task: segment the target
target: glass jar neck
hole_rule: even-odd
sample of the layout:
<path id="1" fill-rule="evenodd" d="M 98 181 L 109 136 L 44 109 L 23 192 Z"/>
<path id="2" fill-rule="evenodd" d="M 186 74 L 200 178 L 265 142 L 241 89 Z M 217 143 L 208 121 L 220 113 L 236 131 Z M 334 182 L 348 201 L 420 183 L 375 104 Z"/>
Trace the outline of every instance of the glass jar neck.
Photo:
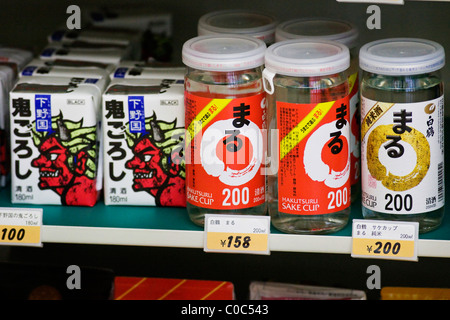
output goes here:
<path id="1" fill-rule="evenodd" d="M 263 92 L 262 77 L 262 67 L 243 70 L 222 72 L 201 70 L 188 67 L 185 79 L 185 87 L 186 91 L 195 94 L 199 94 L 203 96 L 219 98 L 232 98 L 252 95 L 261 93 Z"/>
<path id="2" fill-rule="evenodd" d="M 275 76 L 274 81 L 275 93 L 274 91 L 275 99 L 278 101 L 297 103 L 317 103 L 333 101 L 347 96 L 349 88 L 346 71 L 341 73 L 326 76 L 306 77 L 297 77 L 278 75 Z"/>
<path id="3" fill-rule="evenodd" d="M 363 71 L 362 73 L 361 90 L 362 96 L 373 100 L 399 103 L 427 101 L 440 97 L 443 93 L 443 85 L 441 79 L 440 71 L 423 74 L 413 75 L 384 75 Z"/>

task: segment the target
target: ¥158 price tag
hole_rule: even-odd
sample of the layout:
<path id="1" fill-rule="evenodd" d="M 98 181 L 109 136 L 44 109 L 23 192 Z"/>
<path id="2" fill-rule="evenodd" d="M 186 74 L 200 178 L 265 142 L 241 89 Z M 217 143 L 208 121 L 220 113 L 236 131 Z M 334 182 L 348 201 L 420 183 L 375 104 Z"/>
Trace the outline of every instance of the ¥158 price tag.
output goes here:
<path id="1" fill-rule="evenodd" d="M 36 208 L 0 208 L 0 245 L 13 245 L 36 246 L 42 246 L 41 237 L 41 233 L 43 210 Z"/>
<path id="2" fill-rule="evenodd" d="M 417 261 L 417 243 L 419 222 L 405 222 L 377 220 L 362 220 L 354 219 L 352 227 L 352 257 L 373 258 L 400 260 L 410 260 Z"/>
<path id="3" fill-rule="evenodd" d="M 251 253 L 256 254 L 269 254 L 269 246 L 268 242 L 270 230 L 270 216 L 222 215 L 217 215 L 207 214 L 205 217 L 205 226 L 204 249 L 205 252 Z"/>

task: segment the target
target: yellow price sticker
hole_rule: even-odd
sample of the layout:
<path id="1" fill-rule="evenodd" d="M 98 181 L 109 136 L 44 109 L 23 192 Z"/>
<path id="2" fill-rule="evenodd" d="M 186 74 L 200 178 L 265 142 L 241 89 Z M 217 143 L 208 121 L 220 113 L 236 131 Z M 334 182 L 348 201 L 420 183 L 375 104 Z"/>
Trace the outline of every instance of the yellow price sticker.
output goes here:
<path id="1" fill-rule="evenodd" d="M 352 229 L 352 257 L 375 258 L 401 260 L 417 260 L 417 250 L 418 226 L 418 222 L 405 222 L 374 220 L 362 220 L 354 219 Z"/>
<path id="2" fill-rule="evenodd" d="M 41 226 L 12 226 L 0 225 L 0 242 L 11 244 L 17 243 L 22 244 L 34 244 L 38 245 L 41 241 Z"/>
<path id="3" fill-rule="evenodd" d="M 205 230 L 204 251 L 209 252 L 247 253 L 262 254 L 269 254 L 270 217 L 266 216 L 253 216 L 231 215 L 205 215 Z"/>
<path id="4" fill-rule="evenodd" d="M 252 251 L 263 252 L 267 251 L 268 241 L 268 234 L 249 234 L 237 233 L 215 232 L 209 232 L 207 239 L 207 248 L 210 250 L 220 250 L 237 251 L 235 252 L 244 251 Z"/>
<path id="5" fill-rule="evenodd" d="M 42 246 L 41 237 L 41 232 L 43 211 L 42 209 L 26 208 L 0 208 L 0 244 L 9 245 L 41 246 Z"/>
<path id="6" fill-rule="evenodd" d="M 364 255 L 372 257 L 399 258 L 397 259 L 404 258 L 409 259 L 414 258 L 415 254 L 415 243 L 411 241 L 385 240 L 369 239 L 353 239 L 353 255 Z"/>

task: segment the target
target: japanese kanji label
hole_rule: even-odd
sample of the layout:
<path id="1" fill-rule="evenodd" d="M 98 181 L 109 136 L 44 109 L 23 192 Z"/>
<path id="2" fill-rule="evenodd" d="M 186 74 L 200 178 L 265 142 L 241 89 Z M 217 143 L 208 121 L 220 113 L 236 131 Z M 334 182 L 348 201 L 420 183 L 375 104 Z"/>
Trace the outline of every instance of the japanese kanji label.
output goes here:
<path id="1" fill-rule="evenodd" d="M 9 245 L 41 246 L 42 246 L 41 237 L 41 233 L 43 210 L 39 208 L 0 208 L 0 244 Z"/>
<path id="2" fill-rule="evenodd" d="M 145 132 L 145 119 L 144 100 L 144 96 L 128 96 L 128 100 L 129 124 L 129 128 L 130 132 L 135 133 L 140 132 Z"/>
<path id="3" fill-rule="evenodd" d="M 106 79 L 100 79 L 94 83 L 89 79 L 84 78 L 42 77 L 21 77 L 10 94 L 11 165 L 11 201 L 15 203 L 56 204 L 78 206 L 92 206 L 96 204 L 102 188 L 103 163 L 100 159 L 102 140 L 100 136 L 101 92 L 106 84 Z"/>
<path id="4" fill-rule="evenodd" d="M 387 103 L 374 101 L 363 97 L 361 107 L 362 124 L 361 129 L 362 142 L 361 149 L 362 153 L 361 164 L 362 198 L 363 204 L 366 208 L 380 212 L 396 214 L 412 214 L 436 210 L 444 206 L 444 134 L 443 111 L 444 101 L 443 97 L 429 101 L 414 103 Z"/>
<path id="5" fill-rule="evenodd" d="M 186 93 L 185 98 L 187 128 L 186 132 L 187 152 L 186 157 L 187 201 L 193 205 L 213 209 L 229 209 L 253 207 L 265 203 L 265 177 L 262 171 L 264 151 L 262 131 L 265 127 L 265 105 L 264 94 L 234 99 L 213 99 Z"/>
<path id="6" fill-rule="evenodd" d="M 354 219 L 352 223 L 352 257 L 369 258 L 394 259 L 399 260 L 417 260 L 417 245 L 419 222 L 413 222 L 386 221 L 380 220 L 365 220 Z"/>
<path id="7" fill-rule="evenodd" d="M 204 250 L 206 252 L 241 253 L 269 254 L 270 216 L 222 215 L 205 214 L 205 227 Z"/>
<path id="8" fill-rule="evenodd" d="M 51 126 L 52 119 L 51 108 L 51 95 L 45 95 L 35 94 L 35 108 L 36 126 L 36 130 L 42 132 L 48 131 L 52 131 Z"/>
<path id="9" fill-rule="evenodd" d="M 279 211 L 290 214 L 307 215 L 327 214 L 345 209 L 350 205 L 350 178 L 349 115 L 349 99 L 347 97 L 334 101 L 315 104 L 300 104 L 281 102 L 277 102 L 277 126 L 279 130 L 279 157 L 278 187 Z"/>
<path id="10" fill-rule="evenodd" d="M 103 94 L 103 123 L 105 148 L 104 159 L 105 166 L 104 189 L 104 200 L 106 205 L 139 205 L 185 207 L 186 203 L 184 153 L 185 142 L 184 107 L 183 101 L 184 84 L 177 81 L 156 79 L 120 79 L 115 79 Z"/>

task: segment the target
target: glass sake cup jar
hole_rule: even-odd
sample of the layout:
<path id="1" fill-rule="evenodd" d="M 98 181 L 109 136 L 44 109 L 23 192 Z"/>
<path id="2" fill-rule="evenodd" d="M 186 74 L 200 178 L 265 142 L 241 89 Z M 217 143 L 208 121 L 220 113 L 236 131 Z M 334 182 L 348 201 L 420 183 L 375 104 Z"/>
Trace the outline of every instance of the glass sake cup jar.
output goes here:
<path id="1" fill-rule="evenodd" d="M 350 66 L 348 72 L 349 82 L 350 118 L 351 128 L 350 132 L 351 164 L 351 173 L 350 177 L 351 187 L 351 202 L 360 201 L 360 129 L 360 108 L 359 77 L 358 46 L 359 30 L 353 23 L 344 20 L 319 17 L 310 17 L 306 18 L 297 18 L 278 23 L 275 33 L 275 42 L 296 39 L 307 39 L 335 41 L 344 44 L 349 48 L 350 56 Z"/>
<path id="2" fill-rule="evenodd" d="M 273 226 L 283 232 L 298 234 L 322 234 L 335 232 L 345 227 L 348 222 L 350 212 L 351 194 L 350 183 L 349 90 L 347 73 L 350 63 L 349 49 L 344 45 L 337 42 L 306 39 L 280 41 L 268 47 L 265 57 L 264 82 L 268 103 L 268 156 L 270 160 L 267 167 L 268 187 L 268 206 Z"/>
<path id="3" fill-rule="evenodd" d="M 249 10 L 233 9 L 231 10 L 223 10 L 211 12 L 204 15 L 199 19 L 197 28 L 199 36 L 205 35 L 224 34 L 242 35 L 254 37 L 261 40 L 268 45 L 269 45 L 275 42 L 275 31 L 278 21 L 273 15 L 267 13 L 254 10 Z"/>
<path id="4" fill-rule="evenodd" d="M 266 113 L 265 94 L 262 82 L 262 74 L 266 45 L 263 41 L 250 36 L 230 35 L 204 35 L 188 40 L 183 47 L 182 57 L 186 68 L 185 82 L 186 134 L 186 175 L 187 209 L 190 218 L 196 225 L 204 225 L 205 214 L 250 215 L 267 215 L 266 194 L 266 177 L 264 172 L 265 158 Z"/>
<path id="5" fill-rule="evenodd" d="M 361 92 L 361 159 L 362 213 L 365 218 L 398 221 L 419 222 L 419 233 L 424 233 L 438 228 L 443 219 L 445 198 L 444 183 L 444 90 L 441 74 L 445 59 L 444 48 L 439 44 L 430 40 L 411 38 L 392 38 L 371 42 L 361 47 L 360 54 L 360 66 L 362 71 Z"/>

